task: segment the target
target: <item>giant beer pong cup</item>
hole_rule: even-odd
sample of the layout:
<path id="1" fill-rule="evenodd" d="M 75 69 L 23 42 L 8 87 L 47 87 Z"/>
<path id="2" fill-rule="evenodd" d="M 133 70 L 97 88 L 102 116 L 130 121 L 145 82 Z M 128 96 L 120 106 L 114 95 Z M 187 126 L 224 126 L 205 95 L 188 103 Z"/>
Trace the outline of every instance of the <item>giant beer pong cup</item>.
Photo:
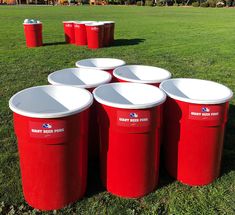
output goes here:
<path id="1" fill-rule="evenodd" d="M 104 35 L 103 42 L 104 46 L 108 46 L 111 45 L 111 44 L 114 40 L 114 28 L 115 22 L 113 21 L 102 21 L 102 22 L 104 25 Z"/>
<path id="2" fill-rule="evenodd" d="M 220 171 L 221 159 L 225 127 L 227 119 L 227 114 L 230 100 L 232 96 L 231 90 L 220 84 L 210 81 L 195 79 L 171 79 L 164 81 L 160 84 L 160 88 L 166 92 L 168 97 L 164 107 L 165 113 L 164 119 L 165 123 L 164 141 L 165 159 L 165 164 L 169 174 L 181 182 L 188 185 L 197 186 L 209 184 L 219 176 Z"/>
<path id="3" fill-rule="evenodd" d="M 75 43 L 75 39 L 74 26 L 74 21 L 63 21 L 64 32 L 65 38 L 66 43 L 73 44 Z"/>
<path id="4" fill-rule="evenodd" d="M 75 40 L 75 45 L 79 46 L 83 46 L 87 45 L 87 35 L 86 28 L 85 24 L 88 24 L 94 22 L 92 21 L 81 21 L 77 22 L 74 22 L 74 26 Z"/>
<path id="5" fill-rule="evenodd" d="M 113 70 L 118 67 L 122 66 L 126 64 L 126 62 L 122 60 L 113 58 L 89 58 L 91 59 L 87 59 L 81 60 L 76 62 L 76 67 L 83 68 L 87 68 L 103 70 L 109 72 L 112 76 L 113 74 Z M 114 82 L 114 78 L 113 76 L 113 80 Z"/>
<path id="6" fill-rule="evenodd" d="M 117 68 L 113 71 L 113 75 L 116 77 L 119 82 L 127 82 L 142 83 L 154 85 L 154 86 L 159 87 L 160 83 L 165 80 L 171 78 L 171 73 L 168 71 L 164 69 L 156 67 L 151 66 L 139 65 L 125 65 L 127 66 L 122 66 Z"/>
<path id="7" fill-rule="evenodd" d="M 35 208 L 43 210 L 52 210 L 61 208 L 83 197 L 86 189 L 87 167 L 87 148 L 88 126 L 88 107 L 92 104 L 93 100 L 91 93 L 84 89 L 66 86 L 40 86 L 26 89 L 19 92 L 12 97 L 9 102 L 9 106 L 13 112 L 15 134 L 17 135 L 22 183 L 24 196 L 29 205 Z"/>
<path id="8" fill-rule="evenodd" d="M 93 91 L 94 96 L 98 103 L 98 118 L 100 129 L 100 136 L 101 140 L 100 149 L 101 177 L 103 184 L 110 193 L 123 197 L 132 198 L 142 197 L 155 189 L 158 181 L 159 161 L 159 128 L 161 124 L 161 115 L 157 115 L 157 110 L 166 99 L 166 95 L 158 88 L 149 85 L 132 83 L 113 83 L 100 86 Z"/>
<path id="9" fill-rule="evenodd" d="M 91 92 L 95 89 L 94 88 L 100 85 L 110 82 L 112 77 L 110 74 L 104 71 L 100 70 L 93 69 L 75 68 L 70 68 L 66 69 L 60 70 L 50 74 L 48 77 L 49 84 L 50 83 L 54 85 L 68 85 L 76 87 L 85 88 Z M 88 145 L 89 159 L 93 160 L 97 160 L 99 155 L 99 135 L 97 117 L 96 103 L 94 103 L 91 108 L 90 118 L 89 123 L 89 130 Z"/>
<path id="10" fill-rule="evenodd" d="M 28 48 L 41 46 L 43 45 L 42 38 L 42 23 L 23 23 L 24 27 L 24 31 L 26 42 L 26 44 Z"/>
<path id="11" fill-rule="evenodd" d="M 94 22 L 86 24 L 87 40 L 88 48 L 92 49 L 96 49 L 100 48 L 104 46 L 103 42 L 104 32 L 104 24 L 100 22 Z"/>

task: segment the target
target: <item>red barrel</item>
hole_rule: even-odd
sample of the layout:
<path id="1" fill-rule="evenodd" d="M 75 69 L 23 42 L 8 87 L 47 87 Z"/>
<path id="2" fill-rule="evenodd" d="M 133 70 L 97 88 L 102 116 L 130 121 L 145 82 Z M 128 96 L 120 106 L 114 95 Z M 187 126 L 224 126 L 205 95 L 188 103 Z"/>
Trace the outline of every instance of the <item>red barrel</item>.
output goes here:
<path id="1" fill-rule="evenodd" d="M 109 192 L 122 197 L 133 198 L 142 197 L 155 189 L 158 181 L 159 163 L 159 130 L 161 123 L 161 115 L 156 113 L 160 110 L 161 104 L 166 100 L 166 95 L 159 89 L 150 85 L 130 83 L 113 83 L 100 86 L 93 91 L 94 96 L 98 103 L 98 117 L 101 142 L 100 148 L 101 178 L 104 185 Z"/>
<path id="2" fill-rule="evenodd" d="M 75 40 L 75 45 L 79 46 L 83 46 L 87 45 L 87 35 L 85 23 L 86 24 L 92 23 L 92 21 L 81 21 L 79 22 L 74 22 L 74 26 Z"/>
<path id="3" fill-rule="evenodd" d="M 92 59 L 87 59 L 81 60 L 76 62 L 75 65 L 80 68 L 85 68 L 96 69 L 103 70 L 108 72 L 112 75 L 113 75 L 113 70 L 118 67 L 125 65 L 127 63 L 124 61 L 119 59 L 109 58 L 90 58 Z M 115 81 L 114 78 L 116 77 L 112 76 L 112 81 L 114 82 Z"/>
<path id="4" fill-rule="evenodd" d="M 38 47 L 43 45 L 42 38 L 42 23 L 23 23 L 24 27 L 24 31 L 26 42 L 27 47 L 29 48 L 34 47 Z"/>
<path id="5" fill-rule="evenodd" d="M 64 32 L 65 38 L 66 43 L 73 44 L 75 44 L 75 40 L 74 25 L 74 21 L 64 21 L 63 24 L 64 28 Z"/>
<path id="6" fill-rule="evenodd" d="M 104 42 L 103 40 L 104 46 L 110 46 L 114 40 L 114 28 L 115 22 L 113 21 L 102 21 L 102 22 L 104 25 Z"/>
<path id="7" fill-rule="evenodd" d="M 87 156 L 88 120 L 88 109 L 93 100 L 91 93 L 83 89 L 66 86 L 42 86 L 25 89 L 14 95 L 9 101 L 9 105 L 14 114 L 14 127 L 17 138 L 18 144 L 23 191 L 25 199 L 30 206 L 42 210 L 52 210 L 59 209 L 83 197 L 86 189 L 87 167 Z"/>
<path id="8" fill-rule="evenodd" d="M 114 41 L 115 35 L 115 22 L 113 21 L 111 21 L 109 22 L 111 26 L 110 33 L 110 43 L 111 45 Z"/>
<path id="9" fill-rule="evenodd" d="M 92 22 L 94 23 L 86 24 L 87 38 L 87 40 L 88 48 L 92 49 L 96 49 L 100 48 L 104 46 L 103 42 L 104 32 L 104 24 L 102 23 L 96 22 Z"/>
<path id="10" fill-rule="evenodd" d="M 169 174 L 181 182 L 193 186 L 197 186 L 206 185 L 213 182 L 218 177 L 220 172 L 221 158 L 223 147 L 223 143 L 225 127 L 227 120 L 227 116 L 229 104 L 228 103 L 232 96 L 231 90 L 220 84 L 210 81 L 195 79 L 171 79 L 165 81 L 160 84 L 160 88 L 162 89 L 167 93 L 168 97 L 164 107 L 165 111 L 164 114 L 165 128 L 164 137 L 165 163 Z"/>
<path id="11" fill-rule="evenodd" d="M 122 66 L 115 69 L 114 68 L 113 74 L 119 82 L 128 82 L 141 83 L 150 84 L 154 86 L 159 87 L 160 83 L 165 80 L 171 78 L 171 73 L 168 71 L 164 69 L 156 67 L 151 66 L 139 65 L 125 65 L 127 66 Z"/>
<path id="12" fill-rule="evenodd" d="M 67 69 L 60 70 L 50 74 L 48 77 L 49 84 L 50 83 L 54 85 L 68 85 L 76 87 L 85 88 L 91 92 L 95 89 L 94 88 L 106 83 L 110 83 L 112 76 L 108 73 L 104 71 L 100 70 L 93 69 L 75 68 L 69 68 Z M 91 116 L 89 122 L 89 128 L 88 147 L 89 159 L 92 160 L 97 160 L 99 156 L 99 137 L 97 117 L 96 102 L 94 102 L 91 108 L 91 112 L 90 114 Z"/>

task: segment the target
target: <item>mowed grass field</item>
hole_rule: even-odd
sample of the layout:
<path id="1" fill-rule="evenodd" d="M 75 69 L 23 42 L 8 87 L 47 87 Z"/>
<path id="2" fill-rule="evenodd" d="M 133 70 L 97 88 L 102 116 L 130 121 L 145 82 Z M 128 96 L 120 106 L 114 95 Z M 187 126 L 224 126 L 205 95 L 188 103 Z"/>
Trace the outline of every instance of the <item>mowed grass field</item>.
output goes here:
<path id="1" fill-rule="evenodd" d="M 0 6 L 0 214 L 41 214 L 28 206 L 24 201 L 22 191 L 16 139 L 14 135 L 12 119 L 12 113 L 8 107 L 8 101 L 12 95 L 21 90 L 28 87 L 47 84 L 47 77 L 49 73 L 60 69 L 73 67 L 77 60 L 94 57 L 110 57 L 123 59 L 129 64 L 142 64 L 162 67 L 168 69 L 174 77 L 186 77 L 212 80 L 224 84 L 235 91 L 235 9 L 180 8 L 171 7 L 159 8 L 128 6 L 81 6 L 77 7 L 13 6 Z M 75 204 L 53 213 L 62 214 L 194 214 L 235 214 L 235 100 L 233 99 L 230 104 L 229 119 L 226 132 L 221 171 L 221 176 L 212 184 L 202 187 L 189 187 L 169 178 L 161 164 L 160 181 L 157 189 L 146 197 L 132 200 L 118 198 L 108 193 L 101 186 L 95 164 L 89 170 L 89 176 L 86 196 Z M 116 40 L 114 46 L 93 51 L 83 47 L 63 44 L 64 40 L 62 20 L 114 20 L 116 24 Z M 43 37 L 45 46 L 33 49 L 27 49 L 25 45 L 22 22 L 26 18 L 34 18 L 43 21 Z"/>

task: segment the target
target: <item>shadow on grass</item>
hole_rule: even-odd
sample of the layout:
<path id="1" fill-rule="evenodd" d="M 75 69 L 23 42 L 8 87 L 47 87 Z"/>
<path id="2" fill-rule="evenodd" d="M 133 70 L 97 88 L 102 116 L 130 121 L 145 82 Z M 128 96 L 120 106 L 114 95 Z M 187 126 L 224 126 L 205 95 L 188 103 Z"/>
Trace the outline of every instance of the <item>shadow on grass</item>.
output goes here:
<path id="1" fill-rule="evenodd" d="M 100 177 L 100 175 L 99 162 L 95 161 L 90 161 L 88 165 L 88 175 L 87 184 L 87 188 L 85 196 L 88 197 L 92 197 L 92 196 L 104 191 L 105 191 L 105 189 L 102 184 Z"/>
<path id="2" fill-rule="evenodd" d="M 133 45 L 137 45 L 145 41 L 145 39 L 137 38 L 133 38 L 135 39 L 115 39 L 115 40 L 111 46 L 122 46 Z"/>
<path id="3" fill-rule="evenodd" d="M 50 46 L 59 45 L 63 45 L 68 44 L 64 41 L 62 42 L 55 42 L 47 43 L 43 43 L 43 46 Z"/>
<path id="4" fill-rule="evenodd" d="M 229 109 L 228 121 L 227 126 L 225 132 L 224 147 L 222 159 L 221 174 L 222 175 L 226 174 L 234 170 L 235 170 L 235 143 L 235 105 L 230 104 Z"/>

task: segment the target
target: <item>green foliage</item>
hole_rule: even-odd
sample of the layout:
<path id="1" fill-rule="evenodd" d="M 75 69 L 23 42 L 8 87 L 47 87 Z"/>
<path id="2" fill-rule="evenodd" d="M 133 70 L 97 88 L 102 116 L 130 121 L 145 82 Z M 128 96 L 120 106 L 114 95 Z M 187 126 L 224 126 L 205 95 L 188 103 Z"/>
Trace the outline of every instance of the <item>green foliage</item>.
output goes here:
<path id="1" fill-rule="evenodd" d="M 135 199 L 124 199 L 108 194 L 100 184 L 95 168 L 91 169 L 87 187 L 87 192 L 84 198 L 65 208 L 54 212 L 42 213 L 32 209 L 25 203 L 22 192 L 17 143 L 13 129 L 12 114 L 8 106 L 8 101 L 12 95 L 21 90 L 28 87 L 48 84 L 47 79 L 48 74 L 59 69 L 73 67 L 77 60 L 96 57 L 107 57 L 124 59 L 128 64 L 140 64 L 156 66 L 165 68 L 171 72 L 174 78 L 180 77 L 206 79 L 225 84 L 235 93 L 235 33 L 234 10 L 170 7 L 130 7 L 123 6 L 93 7 L 81 6 L 77 7 L 15 6 L 0 6 L 0 13 L 0 60 L 0 169 L 0 203 L 0 214 L 17 214 L 21 215 L 32 214 L 80 215 L 103 214 L 125 215 L 134 214 L 160 214 L 188 214 L 192 215 L 203 214 L 207 215 L 222 214 L 234 214 L 235 208 L 235 201 L 234 197 L 235 189 L 235 132 L 235 98 L 231 101 L 227 127 L 226 131 L 221 174 L 217 180 L 210 185 L 202 187 L 189 187 L 169 178 L 163 168 L 160 172 L 160 181 L 158 187 L 151 193 L 143 198 Z M 62 20 L 112 20 L 116 22 L 115 42 L 114 46 L 91 51 L 85 47 L 78 47 L 73 45 L 63 44 L 64 40 Z M 44 47 L 28 49 L 25 45 L 22 21 L 31 17 L 43 21 L 43 35 Z"/>
<path id="2" fill-rule="evenodd" d="M 157 6 L 161 6 L 160 7 L 165 5 L 165 0 L 158 0 L 157 2 Z"/>
<path id="3" fill-rule="evenodd" d="M 147 0 L 145 3 L 146 6 L 153 6 L 153 4 L 152 0 Z"/>
<path id="4" fill-rule="evenodd" d="M 211 7 L 216 7 L 216 2 L 217 4 L 218 0 L 207 0 L 207 2 L 210 8 Z"/>
<path id="5" fill-rule="evenodd" d="M 142 2 L 141 1 L 137 1 L 136 4 L 138 6 L 142 6 Z"/>
<path id="6" fill-rule="evenodd" d="M 209 7 L 209 3 L 207 2 L 202 2 L 200 5 L 200 7 Z"/>
<path id="7" fill-rule="evenodd" d="M 193 2 L 192 5 L 194 7 L 199 7 L 199 5 L 200 7 L 199 2 Z"/>

